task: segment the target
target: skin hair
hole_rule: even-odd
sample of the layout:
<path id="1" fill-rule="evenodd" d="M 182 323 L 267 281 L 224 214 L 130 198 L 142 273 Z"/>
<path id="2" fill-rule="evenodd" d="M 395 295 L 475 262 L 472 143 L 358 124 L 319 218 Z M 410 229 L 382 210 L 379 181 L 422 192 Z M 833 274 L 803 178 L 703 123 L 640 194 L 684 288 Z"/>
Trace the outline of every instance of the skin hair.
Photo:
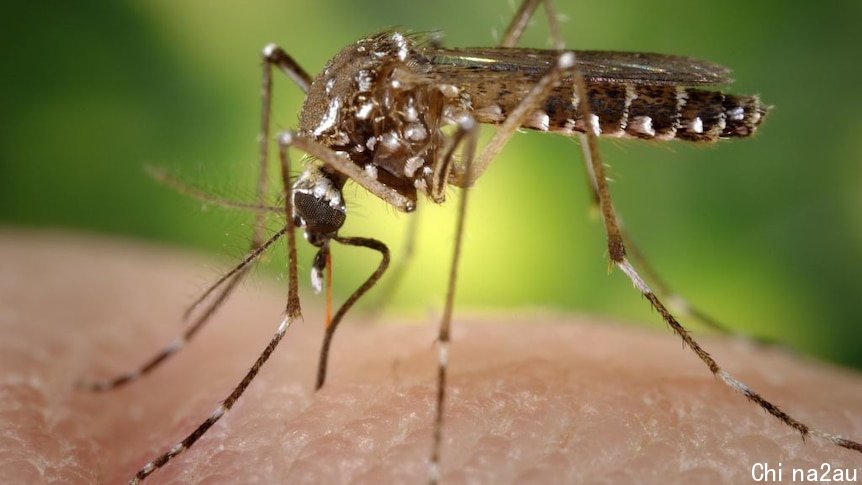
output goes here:
<path id="1" fill-rule="evenodd" d="M 153 374 L 120 390 L 95 395 L 73 389 L 79 377 L 106 377 L 134 366 L 181 332 L 181 310 L 214 273 L 211 263 L 196 256 L 154 246 L 59 233 L 0 231 L 0 297 L 0 483 L 122 483 L 141 466 L 194 428 L 237 382 L 279 325 L 286 295 L 285 285 L 262 282 L 242 285 L 199 338 Z M 453 321 L 442 465 L 443 483 L 619 481 L 749 482 L 754 463 L 782 464 L 786 476 L 791 468 L 862 467 L 860 454 L 814 439 L 803 442 L 799 435 L 718 382 L 655 317 L 650 329 L 620 325 L 594 317 L 527 312 L 467 316 L 460 310 Z M 284 341 L 236 406 L 197 444 L 150 478 L 156 483 L 259 481 L 266 483 L 381 483 L 426 481 L 433 418 L 436 318 L 422 319 L 419 325 L 365 325 L 360 312 L 349 315 L 333 344 L 329 380 L 317 395 L 312 392 L 323 327 L 321 313 L 308 291 L 303 296 L 305 316 L 289 329 Z M 702 341 L 730 371 L 808 423 L 850 437 L 862 437 L 862 377 L 859 373 L 730 339 L 700 335 Z"/>

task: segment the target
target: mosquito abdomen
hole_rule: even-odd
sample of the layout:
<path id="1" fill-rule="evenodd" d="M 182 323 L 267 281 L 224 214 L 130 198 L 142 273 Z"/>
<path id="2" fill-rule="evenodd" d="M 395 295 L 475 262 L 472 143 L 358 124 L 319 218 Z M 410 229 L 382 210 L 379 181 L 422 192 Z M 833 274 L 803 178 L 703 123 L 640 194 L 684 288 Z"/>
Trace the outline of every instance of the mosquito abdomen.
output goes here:
<path id="1" fill-rule="evenodd" d="M 675 86 L 630 85 L 604 86 L 589 86 L 591 120 L 587 125 L 599 135 L 632 138 L 666 140 L 677 139 L 696 142 L 713 142 L 721 138 L 746 137 L 754 134 L 767 110 L 756 96 L 741 96 L 725 94 L 721 92 Z M 572 126 L 582 132 L 586 125 L 580 121 L 579 113 L 575 113 L 574 122 L 566 120 L 558 127 L 565 131 Z"/>
<path id="2" fill-rule="evenodd" d="M 572 88 L 566 83 L 553 91 L 544 104 L 544 109 L 536 112 L 524 124 L 525 128 L 567 134 L 586 131 L 587 126 L 600 136 L 663 140 L 677 139 L 695 142 L 713 142 L 722 138 L 745 137 L 753 135 L 768 110 L 756 96 L 737 96 L 714 91 L 670 85 L 612 84 L 588 85 L 590 104 L 590 121 L 584 123 Z M 474 102 L 475 115 L 480 122 L 499 123 L 517 103 L 518 97 L 507 91 L 496 97 L 486 91 L 476 98 L 487 100 L 496 98 L 497 102 L 488 106 Z"/>

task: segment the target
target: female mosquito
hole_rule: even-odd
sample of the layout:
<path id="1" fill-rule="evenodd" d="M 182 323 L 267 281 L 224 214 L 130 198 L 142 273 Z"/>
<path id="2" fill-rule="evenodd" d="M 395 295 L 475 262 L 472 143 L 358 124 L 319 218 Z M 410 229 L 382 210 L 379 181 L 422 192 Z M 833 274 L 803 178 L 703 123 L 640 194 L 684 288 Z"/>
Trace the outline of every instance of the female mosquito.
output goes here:
<path id="1" fill-rule="evenodd" d="M 320 289 L 331 265 L 329 247 L 332 242 L 371 249 L 383 256 L 376 270 L 327 321 L 327 329 L 320 355 L 316 388 L 324 386 L 329 349 L 334 333 L 349 308 L 379 280 L 390 262 L 388 247 L 375 239 L 339 235 L 347 215 L 342 189 L 349 179 L 401 211 L 413 211 L 420 193 L 436 203 L 444 203 L 448 185 L 464 188 L 456 223 L 456 233 L 446 300 L 437 342 L 439 353 L 436 408 L 430 475 L 432 483 L 439 479 L 439 457 L 443 425 L 450 326 L 469 188 L 519 128 L 579 137 L 595 201 L 599 206 L 606 232 L 610 263 L 621 270 L 679 337 L 722 382 L 806 437 L 814 436 L 862 453 L 860 443 L 808 427 L 724 371 L 681 325 L 628 260 L 625 235 L 614 210 L 596 140 L 600 136 L 707 143 L 726 138 L 744 138 L 754 134 L 769 109 L 755 96 L 728 95 L 707 86 L 730 83 L 727 69 L 705 61 L 658 54 L 567 50 L 563 47 L 551 0 L 524 0 L 497 47 L 447 49 L 425 36 L 389 30 L 342 48 L 316 77 L 312 77 L 282 49 L 272 44 L 263 49 L 262 119 L 260 142 L 260 173 L 256 209 L 259 217 L 250 252 L 241 263 L 215 283 L 188 309 L 187 318 L 204 306 L 185 334 L 135 371 L 108 381 L 85 384 L 89 389 L 100 391 L 122 386 L 151 371 L 186 344 L 220 306 L 254 262 L 279 239 L 287 234 L 289 259 L 289 291 L 285 315 L 274 336 L 243 379 L 202 424 L 166 452 L 143 466 L 130 482 L 138 483 L 190 447 L 233 406 L 285 335 L 293 320 L 301 314 L 298 294 L 295 228 L 303 228 L 307 241 L 319 249 L 312 266 L 312 285 Z M 262 217 L 274 208 L 265 206 L 273 67 L 283 71 L 306 94 L 298 129 L 277 136 L 283 189 L 286 226 L 264 241 Z M 556 49 L 543 50 L 514 47 L 539 3 L 543 3 Z M 289 147 L 300 150 L 312 159 L 294 182 L 290 177 Z M 478 125 L 495 124 L 498 130 L 485 147 L 475 156 Z"/>

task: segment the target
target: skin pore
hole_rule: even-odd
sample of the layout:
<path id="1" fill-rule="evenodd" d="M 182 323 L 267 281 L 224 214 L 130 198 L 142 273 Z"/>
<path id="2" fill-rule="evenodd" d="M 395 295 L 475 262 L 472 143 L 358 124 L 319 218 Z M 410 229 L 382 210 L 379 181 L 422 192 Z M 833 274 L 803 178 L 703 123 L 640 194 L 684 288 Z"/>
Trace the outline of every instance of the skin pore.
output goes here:
<path id="1" fill-rule="evenodd" d="M 287 285 L 250 278 L 194 342 L 146 378 L 107 394 L 92 394 L 74 390 L 81 377 L 108 377 L 136 366 L 183 330 L 178 315 L 218 270 L 202 258 L 154 246 L 57 233 L 0 231 L 0 431 L 0 483 L 124 483 L 142 465 L 172 446 L 214 410 L 265 346 L 281 319 Z M 862 455 L 813 439 L 802 442 L 799 435 L 724 386 L 656 320 L 655 328 L 626 327 L 594 317 L 517 312 L 505 316 L 469 314 L 456 309 L 450 353 L 450 374 L 442 457 L 443 483 L 676 482 L 749 482 L 754 463 L 782 466 L 787 481 L 792 468 L 862 468 Z M 320 310 L 306 302 L 305 319 L 296 321 L 275 353 L 235 407 L 196 444 L 150 478 L 151 483 L 345 483 L 425 482 L 433 416 L 436 316 L 403 325 L 393 318 L 379 325 L 364 324 L 361 312 L 350 315 L 333 342 L 328 383 L 316 396 L 312 391 L 322 331 Z M 862 435 L 862 377 L 856 372 L 721 337 L 698 335 L 702 343 L 734 375 L 810 425 L 858 440 Z"/>

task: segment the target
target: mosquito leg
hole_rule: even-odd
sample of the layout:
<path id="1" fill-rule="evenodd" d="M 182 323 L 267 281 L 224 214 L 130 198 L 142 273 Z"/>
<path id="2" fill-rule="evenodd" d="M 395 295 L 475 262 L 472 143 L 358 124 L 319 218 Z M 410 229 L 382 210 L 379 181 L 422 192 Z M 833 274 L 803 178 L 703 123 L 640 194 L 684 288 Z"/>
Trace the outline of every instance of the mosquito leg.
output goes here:
<path id="1" fill-rule="evenodd" d="M 289 272 L 288 277 L 289 281 L 288 296 L 286 310 L 287 315 L 291 318 L 301 316 L 301 310 L 298 292 L 298 284 L 296 245 L 295 236 L 293 210 L 292 185 L 290 179 L 290 160 L 287 145 L 279 142 L 279 158 L 284 196 L 284 212 L 286 217 L 288 230 L 287 237 L 289 268 Z"/>
<path id="2" fill-rule="evenodd" d="M 537 7 L 540 3 L 544 3 L 544 5 L 550 33 L 554 48 L 560 50 L 564 49 L 557 20 L 556 13 L 552 0 L 524 0 L 510 22 L 499 44 L 499 47 L 513 47 L 517 44 L 521 37 Z"/>
<path id="3" fill-rule="evenodd" d="M 379 181 L 357 165 L 350 161 L 338 156 L 336 152 L 312 139 L 298 134 L 292 131 L 284 131 L 278 138 L 281 147 L 294 147 L 321 161 L 330 168 L 337 171 L 351 179 L 367 190 L 403 212 L 412 212 L 415 208 L 415 202 L 402 195 L 397 191 Z"/>
<path id="4" fill-rule="evenodd" d="M 291 58 L 284 50 L 274 44 L 269 44 L 262 50 L 261 117 L 260 133 L 258 137 L 259 149 L 259 165 L 255 207 L 266 207 L 266 200 L 269 163 L 268 159 L 271 117 L 272 95 L 272 67 L 279 67 L 303 92 L 307 92 L 311 82 L 311 78 L 296 61 Z M 197 323 L 197 326 L 203 325 L 226 299 L 248 270 L 249 266 L 242 264 L 228 277 L 233 278 L 206 309 Z M 268 211 L 257 210 L 255 217 L 255 223 L 251 246 L 252 254 L 262 246 L 265 229 L 265 219 Z M 209 289 L 185 311 L 184 318 L 189 318 L 194 310 L 226 278 L 223 278 Z M 293 245 L 293 232 L 288 230 L 289 245 Z M 289 186 L 285 190 L 286 195 L 290 191 Z M 292 217 L 288 210 L 288 218 Z M 191 329 L 197 329 L 194 324 Z"/>
<path id="5" fill-rule="evenodd" d="M 373 321 L 381 314 L 396 293 L 400 285 L 402 279 L 414 255 L 416 241 L 416 237 L 418 230 L 419 214 L 415 212 L 409 215 L 408 225 L 404 239 L 404 246 L 399 259 L 395 264 L 384 286 L 379 292 L 375 302 L 371 306 L 373 309 L 367 318 Z"/>
<path id="6" fill-rule="evenodd" d="M 435 203 L 443 203 L 445 200 L 447 185 L 450 181 L 450 177 L 454 163 L 456 151 L 472 131 L 465 130 L 464 126 L 459 126 L 459 128 L 452 137 L 443 155 L 434 161 L 431 176 L 431 185 L 428 190 L 428 194 Z"/>
<path id="7" fill-rule="evenodd" d="M 570 52 L 563 52 L 558 56 L 557 61 L 533 87 L 529 92 L 498 127 L 496 132 L 482 151 L 472 163 L 470 174 L 466 174 L 462 167 L 453 171 L 449 182 L 460 187 L 470 186 L 487 169 L 491 162 L 515 133 L 535 111 L 558 82 L 563 74 L 572 70 L 575 62 L 574 53 Z"/>
<path id="8" fill-rule="evenodd" d="M 460 187 L 465 187 L 470 185 L 481 176 L 502 148 L 518 129 L 541 103 L 556 84 L 563 73 L 574 68 L 574 56 L 564 52 L 560 56 L 557 63 L 540 79 L 529 93 L 498 128 L 495 134 L 473 163 L 470 176 L 466 177 L 463 172 L 456 171 L 453 175 L 451 182 Z M 527 23 L 541 1 L 545 1 L 545 8 L 553 42 L 556 48 L 563 50 L 564 45 L 561 37 L 552 0 L 525 0 L 516 13 L 508 28 L 499 46 L 504 47 L 513 47 L 520 38 Z"/>
<path id="9" fill-rule="evenodd" d="M 606 231 L 610 263 L 622 270 L 649 303 L 661 316 L 665 322 L 699 358 L 709 369 L 712 373 L 733 390 L 737 392 L 801 434 L 803 439 L 812 435 L 831 442 L 838 446 L 862 452 L 862 444 L 814 429 L 790 416 L 778 407 L 726 372 L 694 339 L 685 327 L 681 325 L 644 281 L 627 259 L 626 249 L 620 225 L 614 210 L 601 156 L 598 150 L 596 134 L 587 129 L 586 140 L 601 212 Z M 588 100 L 586 85 L 579 72 L 573 71 L 575 88 L 580 100 Z M 579 108 L 583 119 L 590 119 L 590 108 L 588 102 L 581 102 Z"/>
<path id="10" fill-rule="evenodd" d="M 109 391 L 130 383 L 151 372 L 167 359 L 185 346 L 208 320 L 240 280 L 237 276 L 242 274 L 287 231 L 286 227 L 280 230 L 258 247 L 253 249 L 240 263 L 219 279 L 217 283 L 211 286 L 205 294 L 210 293 L 227 281 L 227 284 L 213 301 L 181 336 L 169 344 L 135 371 L 125 373 L 111 379 L 102 381 L 82 381 L 77 384 L 78 388 L 95 392 Z M 205 296 L 198 299 L 203 300 Z"/>
<path id="11" fill-rule="evenodd" d="M 513 109 L 492 138 L 474 161 L 471 148 L 460 171 L 453 172 L 450 182 L 466 189 L 477 179 L 512 136 L 556 84 L 564 72 L 571 70 L 574 66 L 574 54 L 568 51 L 560 54 L 556 64 L 542 77 L 519 104 Z M 436 408 L 429 475 L 431 483 L 437 483 L 440 476 L 440 451 L 442 440 L 443 412 L 444 410 L 451 317 L 458 263 L 460 256 L 467 191 L 462 196 L 456 230 L 456 237 L 445 309 L 443 315 L 438 339 L 439 351 L 439 358 Z M 470 136 L 464 138 L 470 140 L 470 146 L 475 147 L 475 130 Z"/>
<path id="12" fill-rule="evenodd" d="M 251 265 L 266 249 L 286 232 L 286 228 L 280 231 L 268 241 L 264 242 L 265 222 L 266 215 L 274 209 L 265 205 L 266 200 L 268 173 L 268 146 L 270 126 L 272 91 L 272 67 L 276 66 L 287 74 L 303 91 L 307 91 L 311 81 L 309 75 L 282 49 L 272 44 L 264 47 L 261 99 L 261 130 L 259 136 L 259 175 L 256 194 L 257 200 L 255 204 L 241 204 L 215 197 L 183 184 L 157 169 L 150 168 L 149 172 L 153 177 L 186 194 L 208 202 L 226 206 L 252 209 L 256 212 L 254 229 L 250 251 L 244 260 L 205 291 L 184 313 L 184 319 L 189 319 L 197 308 L 220 287 L 222 288 L 187 329 L 182 336 L 169 344 L 135 371 L 129 372 L 106 381 L 84 382 L 77 384 L 81 388 L 93 391 L 105 391 L 115 389 L 132 382 L 152 371 L 183 347 L 210 319 L 227 299 L 245 275 Z M 299 309 L 298 300 L 294 297 L 295 308 Z M 293 236 L 290 232 L 288 240 Z"/>
<path id="13" fill-rule="evenodd" d="M 437 341 L 438 349 L 438 364 L 436 404 L 430 461 L 429 477 L 432 484 L 436 484 L 439 480 L 440 474 L 440 453 L 442 438 L 443 417 L 446 393 L 448 356 L 448 348 L 450 340 L 450 331 L 457 281 L 458 267 L 462 249 L 464 226 L 469 190 L 469 186 L 465 186 L 462 191 L 456 223 L 455 239 L 450 269 L 444 310 L 441 319 Z M 468 116 L 463 116 L 459 121 L 459 131 L 464 135 L 458 139 L 463 141 L 463 164 L 464 172 L 469 180 L 472 173 L 472 167 L 478 133 L 477 124 L 473 118 Z"/>
<path id="14" fill-rule="evenodd" d="M 191 433 L 165 453 L 142 467 L 128 483 L 136 484 L 169 462 L 173 458 L 189 448 L 215 424 L 236 402 L 257 374 L 262 366 L 268 359 L 285 334 L 293 319 L 291 315 L 286 315 L 269 343 L 242 380 L 230 394 L 211 414 L 207 419 L 203 422 Z"/>
<path id="15" fill-rule="evenodd" d="M 274 44 L 269 44 L 262 50 L 261 122 L 258 138 L 259 147 L 257 197 L 256 207 L 266 207 L 267 211 L 256 210 L 255 225 L 251 246 L 252 253 L 262 245 L 265 226 L 265 217 L 270 208 L 265 205 L 266 200 L 269 162 L 268 158 L 270 134 L 273 78 L 272 74 L 273 66 L 277 67 L 293 80 L 303 92 L 307 92 L 311 82 L 310 76 L 282 49 Z M 189 318 L 196 308 L 228 277 L 233 279 L 205 311 L 202 315 L 212 315 L 246 273 L 248 266 L 240 265 L 233 275 L 227 275 L 213 285 L 185 311 L 184 318 Z M 289 184 L 285 189 L 285 199 L 290 192 Z M 172 180 L 167 180 L 170 184 L 176 186 Z M 288 234 L 289 246 L 292 235 Z M 206 322 L 205 318 L 201 320 L 201 325 Z M 288 157 L 285 151 L 282 157 Z M 287 218 L 293 217 L 288 213 Z M 276 211 L 283 212 L 283 208 Z"/>
<path id="16" fill-rule="evenodd" d="M 298 296 L 297 261 L 295 239 L 295 226 L 292 214 L 292 197 L 286 196 L 284 209 L 287 216 L 287 224 L 284 230 L 288 236 L 288 250 L 289 282 L 287 306 L 285 311 L 285 315 L 269 343 L 240 382 L 234 389 L 211 414 L 207 419 L 203 422 L 191 433 L 165 453 L 147 464 L 139 470 L 129 483 L 136 484 L 167 463 L 173 458 L 190 447 L 214 425 L 225 413 L 229 411 L 258 373 L 260 369 L 268 359 L 284 336 L 287 330 L 295 318 L 301 315 Z M 280 143 L 280 163 L 285 194 L 289 194 L 291 189 L 290 178 L 290 160 L 287 154 L 287 146 Z"/>
<path id="17" fill-rule="evenodd" d="M 697 320 L 706 326 L 722 334 L 753 341 L 762 345 L 779 345 L 764 339 L 750 336 L 739 332 L 723 324 L 708 314 L 691 305 L 684 297 L 672 291 L 649 262 L 643 252 L 636 246 L 620 220 L 620 225 L 626 247 L 637 267 L 641 268 L 645 278 L 660 297 L 666 300 L 672 309 L 683 317 Z M 594 208 L 598 209 L 600 202 L 587 141 L 585 133 L 578 133 L 587 172 L 588 184 L 591 194 L 591 201 Z"/>

